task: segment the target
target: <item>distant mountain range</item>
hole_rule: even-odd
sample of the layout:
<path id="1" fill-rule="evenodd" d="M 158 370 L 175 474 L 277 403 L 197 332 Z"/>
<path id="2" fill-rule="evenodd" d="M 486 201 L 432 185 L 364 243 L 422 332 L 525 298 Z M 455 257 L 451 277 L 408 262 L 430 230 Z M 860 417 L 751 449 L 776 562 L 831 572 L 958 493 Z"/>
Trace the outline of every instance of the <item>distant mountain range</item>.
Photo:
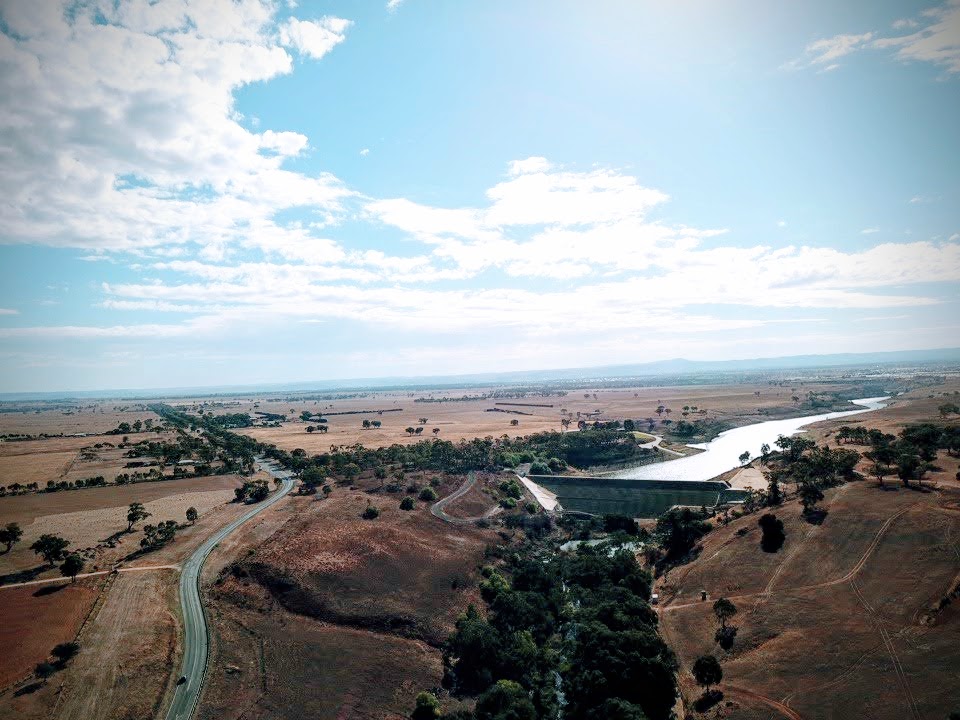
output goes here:
<path id="1" fill-rule="evenodd" d="M 791 356 L 720 361 L 675 359 L 643 363 L 611 365 L 585 368 L 570 368 L 452 375 L 338 379 L 256 385 L 246 385 L 77 391 L 0 393 L 0 401 L 113 398 L 124 399 L 251 394 L 277 392 L 324 392 L 328 391 L 445 388 L 528 383 L 538 383 L 609 380 L 619 378 L 645 378 L 691 376 L 719 374 L 785 371 L 799 369 L 862 368 L 904 366 L 960 366 L 960 348 L 943 349 Z"/>

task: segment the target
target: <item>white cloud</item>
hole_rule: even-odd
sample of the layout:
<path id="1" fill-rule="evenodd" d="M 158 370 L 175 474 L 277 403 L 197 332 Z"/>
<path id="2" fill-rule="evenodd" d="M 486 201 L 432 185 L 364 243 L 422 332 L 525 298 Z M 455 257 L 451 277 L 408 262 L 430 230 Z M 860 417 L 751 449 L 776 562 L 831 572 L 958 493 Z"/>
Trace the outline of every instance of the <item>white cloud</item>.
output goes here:
<path id="1" fill-rule="evenodd" d="M 776 223 L 778 227 L 783 228 L 787 226 L 787 222 L 784 220 L 780 220 Z"/>
<path id="2" fill-rule="evenodd" d="M 880 228 L 876 227 L 869 227 L 862 230 L 861 229 L 861 234 L 867 235 L 872 234 L 879 232 Z"/>
<path id="3" fill-rule="evenodd" d="M 832 71 L 839 66 L 837 59 L 866 49 L 883 50 L 895 50 L 896 59 L 906 62 L 926 62 L 942 67 L 949 74 L 960 73 L 960 0 L 948 0 L 942 6 L 923 11 L 921 21 L 909 18 L 899 19 L 892 23 L 893 30 L 916 30 L 904 35 L 880 36 L 875 31 L 858 34 L 843 34 L 818 40 L 808 45 L 800 57 L 786 63 L 781 67 L 792 70 L 818 67 L 820 72 Z"/>
<path id="4" fill-rule="evenodd" d="M 914 61 L 927 62 L 943 67 L 947 73 L 960 73 L 960 0 L 950 0 L 945 5 L 925 11 L 924 17 L 930 23 L 913 33 L 904 36 L 876 39 L 874 46 L 881 49 L 896 49 L 896 56 L 903 61 Z"/>
<path id="5" fill-rule="evenodd" d="M 388 0 L 386 5 L 386 9 L 391 12 L 395 12 L 402 5 L 405 0 Z"/>
<path id="6" fill-rule="evenodd" d="M 245 130 L 233 104 L 237 88 L 293 71 L 292 59 L 278 42 L 279 34 L 308 54 L 319 55 L 321 42 L 340 42 L 348 21 L 326 18 L 315 23 L 288 20 L 281 33 L 274 22 L 275 5 L 265 1 L 191 3 L 183 0 L 160 3 L 105 3 L 89 6 L 63 3 L 8 3 L 0 6 L 0 17 L 13 35 L 0 34 L 0 132 L 8 149 L 0 166 L 0 236 L 7 242 L 28 242 L 103 250 L 150 252 L 191 244 L 214 256 L 248 240 L 248 227 L 269 228 L 278 235 L 287 229 L 273 218 L 282 210 L 308 206 L 325 223 L 343 212 L 343 201 L 351 195 L 335 177 L 322 173 L 312 176 L 283 169 L 284 159 L 304 152 L 308 138 L 296 132 L 273 130 L 257 133 Z"/>
<path id="7" fill-rule="evenodd" d="M 14 309 L 4 308 L 0 308 L 0 315 L 16 315 L 20 312 Z"/>
<path id="8" fill-rule="evenodd" d="M 370 152 L 369 148 L 364 148 L 359 151 L 359 155 L 363 157 L 365 157 L 370 154 L 368 153 Z"/>
<path id="9" fill-rule="evenodd" d="M 827 66 L 823 69 L 830 70 L 835 69 L 838 65 L 835 61 L 865 47 L 875 35 L 871 32 L 860 34 L 842 34 L 814 41 L 806 46 L 803 53 L 800 57 L 785 64 L 783 69 L 801 69 L 816 66 Z"/>
<path id="10" fill-rule="evenodd" d="M 523 174 L 545 172 L 553 169 L 552 164 L 545 158 L 537 156 L 538 157 L 530 157 L 523 160 L 516 160 L 509 163 L 509 174 L 515 177 Z"/>
<path id="11" fill-rule="evenodd" d="M 308 21 L 291 18 L 281 25 L 279 29 L 281 43 L 285 46 L 295 48 L 301 53 L 319 60 L 345 39 L 345 32 L 352 23 L 348 20 L 335 17 L 324 17 L 317 21 Z"/>
<path id="12" fill-rule="evenodd" d="M 894 21 L 891 25 L 892 28 L 898 30 L 908 29 L 917 27 L 919 24 L 918 22 L 912 19 L 908 18 L 904 18 Z"/>

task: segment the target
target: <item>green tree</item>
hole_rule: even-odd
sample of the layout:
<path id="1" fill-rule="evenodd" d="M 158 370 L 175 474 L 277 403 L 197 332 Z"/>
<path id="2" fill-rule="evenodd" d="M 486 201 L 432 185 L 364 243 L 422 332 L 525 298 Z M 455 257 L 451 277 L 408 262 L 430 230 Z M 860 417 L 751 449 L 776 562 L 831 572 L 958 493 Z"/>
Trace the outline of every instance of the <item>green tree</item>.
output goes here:
<path id="1" fill-rule="evenodd" d="M 688 553 L 700 539 L 704 535 L 712 529 L 711 525 L 688 508 L 673 508 L 662 515 L 657 521 L 655 535 L 659 538 L 661 546 L 666 550 L 666 557 L 668 561 L 676 561 Z"/>
<path id="2" fill-rule="evenodd" d="M 434 489 L 430 487 L 424 487 L 420 492 L 418 497 L 421 501 L 428 502 L 433 502 L 437 500 L 437 495 Z"/>
<path id="3" fill-rule="evenodd" d="M 432 694 L 428 692 L 421 692 L 417 695 L 415 707 L 410 716 L 411 720 L 433 720 L 440 717 L 440 704 L 437 698 Z"/>
<path id="4" fill-rule="evenodd" d="M 77 642 L 67 642 L 56 645 L 52 650 L 52 655 L 57 658 L 58 662 L 61 666 L 66 665 L 79 651 L 80 647 Z"/>
<path id="5" fill-rule="evenodd" d="M 758 524 L 762 531 L 761 546 L 764 552 L 773 553 L 777 552 L 783 545 L 785 541 L 785 534 L 783 522 L 774 515 L 769 513 L 764 515 L 758 520 Z"/>
<path id="6" fill-rule="evenodd" d="M 705 691 L 709 692 L 711 686 L 721 683 L 723 675 L 722 669 L 718 660 L 712 655 L 706 655 L 698 658 L 694 663 L 692 670 L 693 675 L 698 684 L 704 687 Z"/>
<path id="7" fill-rule="evenodd" d="M 751 453 L 748 451 L 744 451 L 739 457 L 739 461 L 742 466 L 744 466 L 748 464 L 751 458 Z"/>
<path id="8" fill-rule="evenodd" d="M 799 492 L 804 514 L 808 515 L 815 510 L 817 504 L 824 499 L 823 493 L 817 484 L 813 482 L 806 482 L 801 485 Z"/>
<path id="9" fill-rule="evenodd" d="M 127 533 L 132 532 L 133 526 L 137 523 L 151 516 L 151 513 L 146 511 L 142 503 L 138 502 L 134 502 L 129 505 L 127 516 L 128 525 L 127 528 Z"/>
<path id="10" fill-rule="evenodd" d="M 85 563 L 81 556 L 76 553 L 70 553 L 65 559 L 63 563 L 60 567 L 60 571 L 63 576 L 71 578 L 71 582 L 75 582 L 76 576 L 83 570 Z"/>
<path id="11" fill-rule="evenodd" d="M 65 553 L 65 549 L 70 545 L 69 541 L 54 534 L 43 534 L 29 548 L 42 557 L 52 568 L 59 561 L 63 559 Z"/>
<path id="12" fill-rule="evenodd" d="M 519 683 L 509 680 L 498 680 L 495 684 L 483 693 L 478 699 L 475 711 L 476 720 L 537 720 L 536 710 L 526 691 Z"/>
<path id="13" fill-rule="evenodd" d="M 760 463 L 765 466 L 768 463 L 771 449 L 769 443 L 763 443 L 761 446 Z"/>
<path id="14" fill-rule="evenodd" d="M 413 510 L 415 508 L 415 504 L 413 498 L 409 496 L 405 496 L 400 503 L 400 509 L 407 511 Z"/>
<path id="15" fill-rule="evenodd" d="M 48 678 L 54 674 L 57 668 L 51 663 L 47 661 L 42 661 L 35 666 L 33 674 L 45 684 Z"/>
<path id="16" fill-rule="evenodd" d="M 721 598 L 713 603 L 713 612 L 721 624 L 721 628 L 726 628 L 726 624 L 729 619 L 736 615 L 738 611 L 735 605 L 729 600 L 725 598 Z"/>
<path id="17" fill-rule="evenodd" d="M 186 511 L 186 517 L 187 521 L 194 525 L 198 517 L 198 513 L 196 508 L 191 506 Z"/>
<path id="18" fill-rule="evenodd" d="M 12 522 L 0 529 L 0 543 L 6 544 L 6 552 L 10 552 L 15 544 L 22 538 L 23 532 L 18 523 Z"/>
<path id="19" fill-rule="evenodd" d="M 160 548 L 174 540 L 176 532 L 178 526 L 176 521 L 172 520 L 160 522 L 157 526 L 151 525 L 144 525 L 144 538 L 141 539 L 140 544 L 145 550 L 152 550 Z"/>

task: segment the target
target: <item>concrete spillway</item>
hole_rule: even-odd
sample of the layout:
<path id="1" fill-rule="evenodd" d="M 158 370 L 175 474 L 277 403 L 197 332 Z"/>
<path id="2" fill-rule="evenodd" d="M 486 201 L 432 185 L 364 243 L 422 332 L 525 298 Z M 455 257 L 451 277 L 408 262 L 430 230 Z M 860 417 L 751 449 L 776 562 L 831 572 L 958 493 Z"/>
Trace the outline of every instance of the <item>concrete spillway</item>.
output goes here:
<path id="1" fill-rule="evenodd" d="M 718 481 L 687 481 L 626 479 L 603 477 L 553 476 L 533 475 L 526 479 L 549 491 L 563 509 L 600 515 L 605 514 L 619 514 L 639 518 L 655 518 L 673 506 L 713 507 L 724 504 L 741 502 L 747 497 L 747 491 L 731 488 L 727 483 Z"/>

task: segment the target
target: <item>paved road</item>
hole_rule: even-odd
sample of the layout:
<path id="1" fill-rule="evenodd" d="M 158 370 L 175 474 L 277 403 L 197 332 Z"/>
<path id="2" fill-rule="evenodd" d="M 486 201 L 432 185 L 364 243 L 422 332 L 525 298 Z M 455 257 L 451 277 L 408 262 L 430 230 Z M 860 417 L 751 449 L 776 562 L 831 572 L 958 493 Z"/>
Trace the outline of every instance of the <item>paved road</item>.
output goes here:
<path id="1" fill-rule="evenodd" d="M 208 654 L 208 629 L 200 595 L 200 575 L 203 564 L 210 553 L 227 535 L 252 517 L 278 501 L 292 489 L 294 483 L 292 475 L 267 461 L 257 461 L 260 468 L 283 481 L 280 490 L 216 533 L 201 545 L 184 563 L 180 581 L 180 595 L 183 611 L 184 633 L 184 652 L 180 676 L 187 678 L 184 683 L 176 686 L 172 702 L 166 716 L 167 720 L 188 720 L 193 714 L 197 705 L 206 667 Z"/>

